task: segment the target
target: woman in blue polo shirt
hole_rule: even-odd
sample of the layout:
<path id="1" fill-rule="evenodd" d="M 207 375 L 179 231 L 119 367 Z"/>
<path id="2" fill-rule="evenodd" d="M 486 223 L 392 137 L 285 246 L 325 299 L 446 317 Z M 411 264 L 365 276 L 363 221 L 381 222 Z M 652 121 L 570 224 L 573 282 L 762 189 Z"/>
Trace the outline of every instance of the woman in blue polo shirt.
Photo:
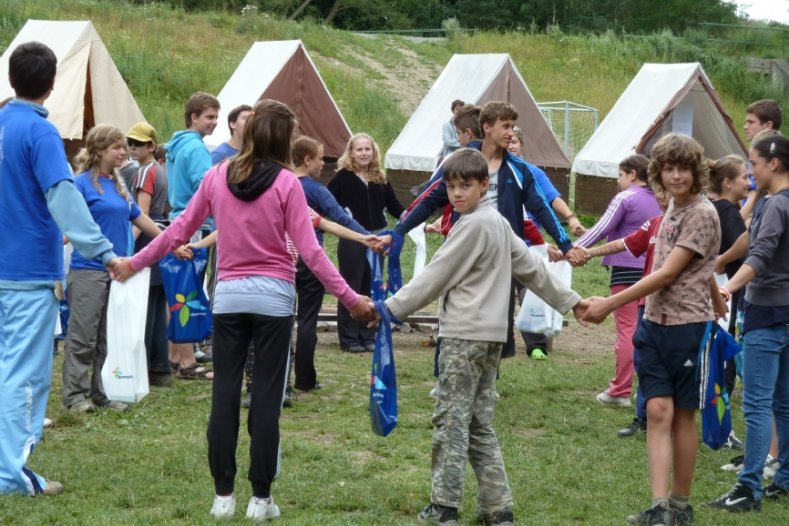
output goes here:
<path id="1" fill-rule="evenodd" d="M 68 281 L 67 296 L 70 312 L 70 317 L 64 355 L 62 396 L 63 406 L 78 412 L 93 412 L 97 406 L 120 411 L 127 409 L 124 403 L 110 401 L 104 392 L 101 377 L 101 370 L 107 355 L 106 340 L 106 314 L 111 280 L 106 268 L 98 259 L 88 259 L 75 250 L 72 257 Z M 131 198 L 117 170 L 126 158 L 125 137 L 122 131 L 112 126 L 101 125 L 93 128 L 87 135 L 86 146 L 75 159 L 81 173 L 75 178 L 75 185 L 85 200 L 94 221 L 98 224 L 103 235 L 112 243 L 115 253 L 122 256 L 132 255 L 129 231 L 131 222 L 152 238 L 161 233 L 152 220 L 143 214 Z"/>

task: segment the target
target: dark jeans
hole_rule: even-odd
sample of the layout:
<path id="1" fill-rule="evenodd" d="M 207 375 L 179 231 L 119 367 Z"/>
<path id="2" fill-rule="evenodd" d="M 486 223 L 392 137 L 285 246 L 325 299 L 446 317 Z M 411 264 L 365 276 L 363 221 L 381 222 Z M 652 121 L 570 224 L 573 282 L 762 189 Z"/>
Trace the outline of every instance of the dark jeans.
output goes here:
<path id="1" fill-rule="evenodd" d="M 349 240 L 339 239 L 337 247 L 337 255 L 339 266 L 339 272 L 353 290 L 359 294 L 370 296 L 371 292 L 371 270 L 366 257 L 367 248 L 360 244 Z M 367 343 L 374 343 L 375 335 L 375 329 L 366 328 L 367 322 L 358 321 L 351 318 L 350 312 L 339 302 L 337 307 L 338 335 L 340 346 L 346 348 L 352 345 L 363 345 Z"/>
<path id="2" fill-rule="evenodd" d="M 271 484 L 276 475 L 279 458 L 279 420 L 286 382 L 286 375 L 293 316 L 275 317 L 254 314 L 214 314 L 214 355 L 213 359 L 214 371 L 211 412 L 207 432 L 209 465 L 217 494 L 226 495 L 233 492 L 236 469 L 236 454 L 240 415 L 240 398 L 244 367 L 250 342 L 254 345 L 254 362 L 252 400 L 248 416 L 248 432 L 250 436 L 250 460 L 249 477 L 255 497 L 269 497 Z"/>
<path id="3" fill-rule="evenodd" d="M 322 304 L 325 288 L 319 280 L 299 257 L 296 275 L 297 307 L 296 316 L 297 328 L 295 358 L 295 373 L 294 388 L 308 390 L 314 388 L 316 384 L 317 376 L 314 364 L 314 356 L 317 343 L 317 327 L 318 317 Z"/>
<path id="4" fill-rule="evenodd" d="M 167 374 L 171 372 L 169 366 L 167 332 L 167 301 L 163 285 L 159 284 L 150 287 L 149 292 L 145 334 L 145 344 L 147 352 L 148 366 L 148 372 L 158 374 Z"/>

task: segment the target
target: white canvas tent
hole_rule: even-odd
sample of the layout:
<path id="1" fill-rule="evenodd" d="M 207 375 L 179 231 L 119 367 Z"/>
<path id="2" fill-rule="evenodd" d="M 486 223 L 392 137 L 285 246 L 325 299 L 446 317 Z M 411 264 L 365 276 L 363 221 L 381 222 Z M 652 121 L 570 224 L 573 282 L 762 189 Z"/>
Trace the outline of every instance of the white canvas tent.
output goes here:
<path id="1" fill-rule="evenodd" d="M 50 21 L 28 20 L 0 58 L 0 100 L 14 95 L 8 80 L 8 68 L 10 55 L 18 45 L 32 41 L 41 42 L 52 49 L 58 60 L 56 77 L 53 92 L 44 104 L 50 112 L 48 120 L 55 125 L 63 139 L 82 140 L 88 129 L 96 124 L 111 124 L 125 131 L 135 124 L 145 119 L 105 46 L 91 22 L 87 21 Z"/>
<path id="2" fill-rule="evenodd" d="M 254 106 L 255 102 L 262 98 L 274 99 L 287 104 L 295 113 L 299 121 L 299 132 L 313 137 L 324 145 L 324 154 L 329 157 L 340 157 L 351 135 L 350 129 L 300 40 L 256 42 L 251 47 L 231 77 L 218 95 L 221 107 L 218 125 L 213 134 L 205 137 L 205 143 L 211 149 L 228 140 L 231 135 L 227 126 L 227 114 L 234 108 L 243 104 Z"/>
<path id="3" fill-rule="evenodd" d="M 560 168 L 569 169 L 570 163 L 561 146 L 545 120 L 527 86 L 508 54 L 455 54 L 435 82 L 388 151 L 385 158 L 385 168 L 421 172 L 431 172 L 436 168 L 442 149 L 442 125 L 451 118 L 450 105 L 454 98 L 480 105 L 492 100 L 510 101 L 519 111 L 518 125 L 526 131 L 525 159 L 535 165 L 547 168 Z"/>
<path id="4" fill-rule="evenodd" d="M 710 81 L 699 63 L 675 64 L 654 64 L 646 63 L 634 78 L 584 147 L 575 158 L 572 171 L 578 174 L 612 178 L 617 178 L 618 163 L 632 153 L 643 153 L 648 155 L 654 142 L 665 134 L 673 131 L 691 135 L 700 142 L 709 158 L 719 158 L 732 153 L 747 156 L 747 150 L 737 133 L 731 119 L 725 111 Z"/>

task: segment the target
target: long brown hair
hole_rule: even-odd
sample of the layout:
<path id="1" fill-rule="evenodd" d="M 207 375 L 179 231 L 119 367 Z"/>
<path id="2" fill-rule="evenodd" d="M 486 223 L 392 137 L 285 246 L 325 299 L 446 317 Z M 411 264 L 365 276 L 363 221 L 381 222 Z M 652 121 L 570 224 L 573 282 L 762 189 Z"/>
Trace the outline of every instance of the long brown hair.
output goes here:
<path id="1" fill-rule="evenodd" d="M 97 125 L 88 132 L 86 139 L 86 147 L 81 149 L 74 159 L 78 172 L 89 170 L 91 182 L 98 193 L 104 194 L 98 179 L 102 153 L 108 148 L 119 142 L 124 143 L 125 139 L 124 133 L 115 126 L 107 125 Z M 129 200 L 129 195 L 126 186 L 115 168 L 112 173 L 106 174 L 114 183 L 116 190 L 124 199 Z"/>
<path id="2" fill-rule="evenodd" d="M 257 102 L 247 121 L 244 131 L 241 148 L 238 154 L 229 162 L 227 182 L 233 184 L 239 184 L 246 180 L 251 174 L 256 162 L 267 161 L 273 161 L 285 167 L 289 166 L 291 162 L 291 138 L 297 123 L 295 116 L 288 106 L 280 102 L 268 99 L 264 99 Z"/>
<path id="3" fill-rule="evenodd" d="M 367 133 L 359 133 L 352 136 L 348 142 L 345 150 L 338 161 L 338 169 L 345 169 L 355 172 L 359 172 L 359 167 L 355 163 L 352 154 L 355 141 L 359 139 L 368 139 L 371 143 L 373 151 L 372 158 L 367 170 L 367 178 L 374 183 L 382 184 L 386 184 L 387 178 L 381 164 L 380 150 L 376 142 Z"/>

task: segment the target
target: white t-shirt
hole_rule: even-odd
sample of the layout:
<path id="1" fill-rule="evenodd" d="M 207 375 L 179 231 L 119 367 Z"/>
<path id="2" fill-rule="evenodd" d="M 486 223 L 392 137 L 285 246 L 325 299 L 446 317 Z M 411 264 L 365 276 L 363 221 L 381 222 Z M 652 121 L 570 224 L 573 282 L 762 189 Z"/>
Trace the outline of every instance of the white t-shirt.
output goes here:
<path id="1" fill-rule="evenodd" d="M 489 185 L 488 189 L 487 194 L 490 200 L 490 206 L 497 210 L 498 202 L 498 189 L 497 191 L 498 183 L 498 170 L 489 173 Z"/>

